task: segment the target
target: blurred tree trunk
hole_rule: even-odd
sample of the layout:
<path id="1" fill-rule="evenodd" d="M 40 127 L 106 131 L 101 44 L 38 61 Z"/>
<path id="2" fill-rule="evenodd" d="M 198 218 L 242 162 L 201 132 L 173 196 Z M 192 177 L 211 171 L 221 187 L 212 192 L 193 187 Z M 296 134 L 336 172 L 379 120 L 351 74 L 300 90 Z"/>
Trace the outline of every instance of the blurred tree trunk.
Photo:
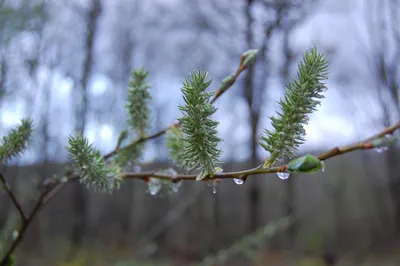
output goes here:
<path id="1" fill-rule="evenodd" d="M 251 158 L 250 158 L 252 165 L 256 165 L 258 160 L 257 155 L 258 140 L 257 133 L 257 127 L 260 115 L 259 110 L 259 106 L 257 109 L 254 105 L 253 102 L 255 91 L 253 80 L 254 80 L 254 64 L 251 64 L 247 70 L 245 77 L 244 88 L 244 96 L 246 100 L 249 110 L 250 115 L 251 137 Z M 252 232 L 256 230 L 259 226 L 258 216 L 260 192 L 259 186 L 260 181 L 257 179 L 253 179 L 249 191 L 250 216 L 249 223 L 249 231 Z M 252 16 L 251 11 L 253 0 L 245 0 L 246 2 L 245 17 L 246 15 L 246 49 L 252 49 L 254 44 L 253 28 L 253 20 Z"/>
<path id="2" fill-rule="evenodd" d="M 378 99 L 383 112 L 383 124 L 385 127 L 400 119 L 399 100 L 399 70 L 398 66 L 400 61 L 400 9 L 396 0 L 379 1 L 375 0 L 370 0 L 366 6 L 366 17 L 368 25 L 370 42 L 372 47 L 371 58 L 374 75 L 375 76 Z M 400 238 L 400 174 L 394 166 L 398 164 L 398 153 L 396 147 L 391 147 L 385 154 L 389 178 L 389 192 L 393 203 L 394 213 L 394 223 L 396 236 Z M 375 17 L 370 14 L 371 10 L 377 13 Z"/>
<path id="3" fill-rule="evenodd" d="M 88 102 L 88 89 L 87 87 L 89 78 L 92 70 L 93 54 L 95 40 L 98 28 L 97 27 L 99 17 L 102 9 L 100 0 L 92 0 L 91 6 L 87 14 L 86 37 L 84 41 L 85 45 L 85 55 L 83 63 L 83 69 L 81 78 L 79 82 L 79 90 L 78 95 L 80 96 L 76 102 L 80 104 L 76 108 L 75 116 L 76 122 L 75 131 L 84 133 L 87 124 Z M 83 243 L 83 238 L 86 227 L 85 215 L 87 210 L 86 188 L 79 184 L 75 184 L 72 197 L 74 212 L 74 223 L 72 226 L 71 238 L 73 246 L 69 257 L 72 259 L 76 252 Z"/>
<path id="4" fill-rule="evenodd" d="M 134 203 L 135 197 L 137 197 L 134 192 L 135 185 L 134 182 L 128 182 L 125 184 L 127 192 L 130 198 L 130 199 L 124 202 L 125 207 L 128 213 L 121 218 L 121 228 L 123 235 L 122 239 L 121 246 L 125 246 L 133 243 L 128 241 L 132 241 L 133 234 L 132 221 L 132 214 Z M 134 44 L 131 39 L 130 28 L 126 28 L 128 29 L 123 30 L 124 35 L 121 39 L 121 67 L 122 76 L 122 80 L 123 84 L 128 84 L 129 79 L 132 68 L 132 61 Z M 133 16 L 137 16 L 137 12 L 136 14 L 129 13 Z M 122 25 L 125 22 L 121 22 Z M 130 169 L 131 172 L 134 169 Z"/>

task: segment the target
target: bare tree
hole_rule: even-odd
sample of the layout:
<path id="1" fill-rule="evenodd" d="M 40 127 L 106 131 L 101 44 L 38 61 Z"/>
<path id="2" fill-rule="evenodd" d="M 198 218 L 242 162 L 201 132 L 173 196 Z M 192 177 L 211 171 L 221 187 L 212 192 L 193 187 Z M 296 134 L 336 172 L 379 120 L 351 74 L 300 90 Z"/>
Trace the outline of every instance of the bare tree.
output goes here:
<path id="1" fill-rule="evenodd" d="M 400 7 L 396 0 L 387 0 L 383 1 L 369 0 L 365 6 L 365 16 L 369 32 L 369 38 L 371 49 L 368 54 L 370 69 L 375 81 L 375 87 L 377 90 L 378 100 L 383 112 L 383 125 L 386 126 L 392 122 L 400 119 L 400 100 L 399 93 L 400 85 L 399 81 L 400 43 Z M 394 208 L 394 217 L 395 229 L 397 236 L 400 235 L 400 175 L 393 166 L 397 164 L 398 158 L 398 151 L 394 147 L 385 153 L 389 179 L 389 190 Z"/>

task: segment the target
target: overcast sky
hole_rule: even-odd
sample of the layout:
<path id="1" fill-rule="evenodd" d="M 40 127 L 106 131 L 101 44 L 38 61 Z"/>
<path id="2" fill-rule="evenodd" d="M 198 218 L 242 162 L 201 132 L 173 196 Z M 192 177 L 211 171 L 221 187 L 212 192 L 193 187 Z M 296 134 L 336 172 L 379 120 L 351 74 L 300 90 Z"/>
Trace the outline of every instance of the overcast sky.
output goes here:
<path id="1" fill-rule="evenodd" d="M 383 127 L 375 122 L 380 118 L 381 112 L 373 90 L 365 89 L 366 86 L 371 86 L 372 82 L 363 57 L 369 48 L 364 32 L 366 28 L 364 21 L 363 0 L 354 1 L 338 0 L 326 0 L 322 6 L 300 26 L 296 30 L 291 39 L 291 47 L 296 51 L 304 51 L 312 46 L 337 49 L 330 63 L 330 75 L 332 79 L 328 81 L 328 88 L 319 111 L 313 114 L 309 123 L 306 127 L 306 144 L 302 145 L 301 150 L 314 149 L 327 149 L 336 145 L 343 145 L 375 133 Z M 244 99 L 228 92 L 215 104 L 219 109 L 214 118 L 220 121 L 219 132 L 224 141 L 221 147 L 228 151 L 234 143 L 234 159 L 243 160 L 251 153 L 248 148 L 249 132 L 248 117 Z M 65 141 L 73 130 L 69 107 L 73 104 L 72 94 L 74 82 L 60 71 L 50 71 L 45 67 L 40 67 L 38 73 L 39 84 L 52 75 L 52 93 L 51 97 L 53 114 L 59 118 L 51 124 L 51 131 Z M 154 102 L 164 107 L 160 127 L 166 127 L 178 117 L 177 104 L 182 102 L 180 88 L 184 77 L 170 74 L 166 69 L 165 72 L 150 73 L 150 81 L 153 86 Z M 113 149 L 119 132 L 112 121 L 92 121 L 88 125 L 86 135 L 101 151 L 107 152 Z M 3 103 L 1 121 L 3 128 L 10 128 L 26 115 L 32 103 L 18 98 L 13 101 Z M 284 86 L 279 79 L 272 77 L 268 84 L 270 88 L 268 96 L 270 100 L 263 105 L 264 119 L 261 124 L 263 128 L 270 128 L 270 122 L 267 116 L 273 115 L 277 107 L 277 102 L 282 95 Z M 89 90 L 93 99 L 100 99 L 113 91 L 113 81 L 104 73 L 94 72 L 90 81 Z M 272 63 L 279 65 L 282 60 L 280 44 L 277 40 L 272 48 Z M 153 160 L 157 152 L 156 148 L 150 144 L 145 156 L 144 161 Z M 348 70 L 355 74 L 349 78 L 345 86 L 335 81 Z M 31 149 L 23 156 L 22 161 L 30 163 L 36 160 L 35 152 Z M 111 20 L 106 16 L 115 16 L 115 12 L 104 13 L 104 21 Z M 38 95 L 34 99 L 36 105 L 40 104 L 42 96 Z M 102 42 L 107 42 L 107 38 L 100 38 L 97 45 L 102 47 Z M 230 158 L 231 152 L 225 152 L 222 159 Z M 212 83 L 211 90 L 218 88 L 218 83 Z M 260 156 L 268 155 L 260 148 Z M 37 118 L 41 113 L 37 111 L 33 116 Z M 213 73 L 208 74 L 213 79 Z M 259 134 L 263 131 L 260 127 Z"/>

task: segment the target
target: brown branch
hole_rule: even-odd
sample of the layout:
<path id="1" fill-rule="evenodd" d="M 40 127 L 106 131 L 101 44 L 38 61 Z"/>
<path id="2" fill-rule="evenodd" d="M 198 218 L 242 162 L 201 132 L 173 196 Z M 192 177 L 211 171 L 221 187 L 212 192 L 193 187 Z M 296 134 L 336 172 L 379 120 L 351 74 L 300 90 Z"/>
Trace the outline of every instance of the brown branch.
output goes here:
<path id="1" fill-rule="evenodd" d="M 332 157 L 355 150 L 362 149 L 369 149 L 374 148 L 368 143 L 383 136 L 393 134 L 394 131 L 400 128 L 400 122 L 399 122 L 394 125 L 390 127 L 386 128 L 382 131 L 360 142 L 359 142 L 346 146 L 340 148 L 336 147 L 325 153 L 318 155 L 319 160 L 325 160 Z"/>
<path id="2" fill-rule="evenodd" d="M 3 188 L 6 192 L 12 201 L 15 207 L 19 213 L 20 217 L 21 217 L 22 221 L 26 221 L 26 216 L 23 210 L 21 205 L 15 195 L 12 191 L 10 187 L 2 173 L 0 173 L 0 180 L 2 184 Z"/>
<path id="3" fill-rule="evenodd" d="M 18 232 L 18 236 L 12 243 L 0 262 L 0 266 L 6 266 L 9 258 L 20 243 L 22 241 L 26 231 L 33 219 L 39 211 L 41 207 L 42 207 L 44 203 L 43 200 L 48 194 L 53 189 L 46 189 L 41 195 L 35 204 L 34 207 L 27 218 L 22 221 L 22 224 Z"/>
<path id="4" fill-rule="evenodd" d="M 400 128 L 400 121 L 394 125 L 390 127 L 386 128 L 382 131 L 360 142 L 357 142 L 353 144 L 341 147 L 336 147 L 332 149 L 327 152 L 319 154 L 317 157 L 322 161 L 329 159 L 333 157 L 353 151 L 358 150 L 372 149 L 374 148 L 370 142 L 376 139 L 384 136 L 389 134 L 393 134 L 394 131 Z M 281 166 L 273 167 L 263 169 L 259 167 L 241 171 L 234 172 L 220 173 L 214 175 L 214 177 L 207 176 L 201 181 L 206 181 L 220 179 L 228 179 L 246 177 L 255 175 L 282 172 L 286 171 L 286 164 Z M 132 173 L 129 172 L 120 174 L 126 179 L 141 179 L 147 182 L 150 177 L 164 180 L 168 180 L 174 183 L 185 181 L 196 180 L 197 175 L 194 174 L 180 175 L 175 176 L 157 173 L 156 171 L 148 171 L 150 172 Z"/>

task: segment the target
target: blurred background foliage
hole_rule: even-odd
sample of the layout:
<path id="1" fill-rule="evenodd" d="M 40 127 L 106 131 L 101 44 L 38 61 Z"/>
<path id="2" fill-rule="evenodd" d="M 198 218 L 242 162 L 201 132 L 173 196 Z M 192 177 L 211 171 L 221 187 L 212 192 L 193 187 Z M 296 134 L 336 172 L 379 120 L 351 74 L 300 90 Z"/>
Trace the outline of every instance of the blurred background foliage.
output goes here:
<path id="1" fill-rule="evenodd" d="M 260 49 L 256 61 L 215 105 L 218 109 L 213 117 L 220 122 L 218 130 L 222 139 L 224 171 L 239 170 L 260 164 L 268 156 L 258 144 L 263 128 L 271 128 L 268 116 L 273 115 L 285 86 L 295 74 L 297 64 L 305 50 L 314 46 L 327 56 L 330 72 L 326 97 L 306 128 L 306 143 L 300 147 L 300 153 L 322 151 L 362 139 L 399 120 L 400 4 L 395 0 L 236 0 L 148 0 L 0 0 L 0 131 L 2 136 L 23 117 L 30 115 L 35 122 L 35 136 L 29 150 L 2 169 L 25 208 L 31 207 L 43 180 L 63 171 L 67 158 L 66 146 L 69 134 L 81 131 L 105 154 L 114 148 L 120 131 L 126 128 L 125 106 L 131 69 L 143 67 L 149 71 L 148 78 L 152 100 L 151 132 L 156 132 L 175 122 L 180 115 L 177 106 L 182 103 L 181 84 L 193 69 L 206 69 L 213 80 L 209 90 L 214 91 L 222 80 L 236 69 L 239 57 L 246 49 Z M 197 263 L 233 246 L 263 227 L 276 224 L 282 217 L 292 217 L 293 221 L 273 234 L 261 237 L 255 245 L 243 245 L 220 265 L 323 265 L 323 256 L 339 259 L 338 265 L 399 265 L 400 259 L 398 254 L 400 231 L 400 188 L 399 149 L 395 146 L 383 152 L 372 151 L 356 152 L 326 161 L 326 172 L 310 175 L 292 174 L 288 180 L 281 180 L 275 175 L 251 177 L 241 187 L 226 179 L 218 186 L 216 195 L 207 185 L 195 182 L 183 183 L 176 194 L 151 196 L 144 181 L 126 181 L 113 196 L 96 194 L 77 184 L 69 186 L 47 205 L 34 222 L 16 255 L 18 265 L 180 265 Z M 129 170 L 168 169 L 170 165 L 164 136 L 147 142 L 141 162 Z M 16 213 L 5 193 L 0 191 L 0 247 L 8 243 L 18 222 Z"/>

